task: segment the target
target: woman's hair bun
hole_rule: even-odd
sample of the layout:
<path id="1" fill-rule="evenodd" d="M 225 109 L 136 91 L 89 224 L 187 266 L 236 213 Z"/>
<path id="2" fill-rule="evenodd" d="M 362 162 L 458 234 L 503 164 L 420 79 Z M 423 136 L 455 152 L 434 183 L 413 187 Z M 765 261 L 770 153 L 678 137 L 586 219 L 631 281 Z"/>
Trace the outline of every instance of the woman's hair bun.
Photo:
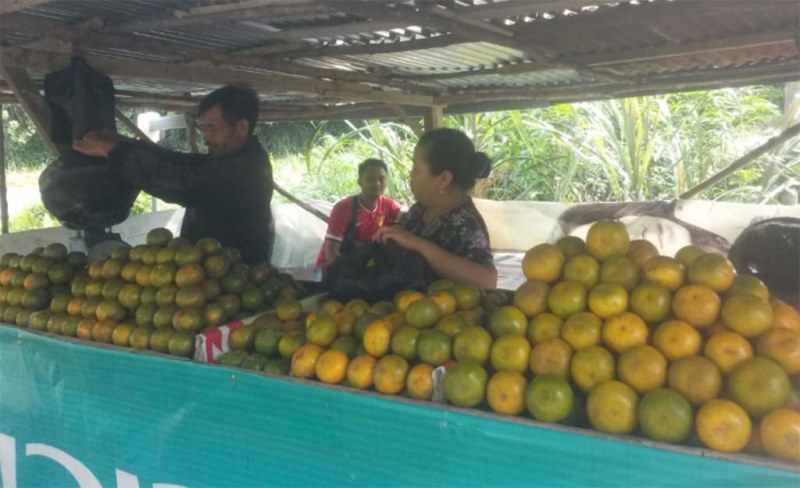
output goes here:
<path id="1" fill-rule="evenodd" d="M 486 178 L 490 175 L 492 167 L 492 162 L 490 158 L 485 153 L 481 152 L 475 152 L 471 159 L 471 165 L 473 169 L 475 179 L 481 179 Z"/>

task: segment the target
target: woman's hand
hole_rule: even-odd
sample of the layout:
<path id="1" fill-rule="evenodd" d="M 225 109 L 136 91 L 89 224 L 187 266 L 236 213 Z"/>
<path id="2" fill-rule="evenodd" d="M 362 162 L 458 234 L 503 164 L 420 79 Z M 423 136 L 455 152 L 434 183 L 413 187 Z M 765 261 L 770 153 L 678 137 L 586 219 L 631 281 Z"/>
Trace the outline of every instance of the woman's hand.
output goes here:
<path id="1" fill-rule="evenodd" d="M 385 244 L 390 241 L 393 241 L 402 247 L 408 249 L 419 251 L 422 244 L 426 242 L 425 240 L 405 230 L 398 226 L 383 226 L 377 230 L 373 237 L 373 241 Z"/>

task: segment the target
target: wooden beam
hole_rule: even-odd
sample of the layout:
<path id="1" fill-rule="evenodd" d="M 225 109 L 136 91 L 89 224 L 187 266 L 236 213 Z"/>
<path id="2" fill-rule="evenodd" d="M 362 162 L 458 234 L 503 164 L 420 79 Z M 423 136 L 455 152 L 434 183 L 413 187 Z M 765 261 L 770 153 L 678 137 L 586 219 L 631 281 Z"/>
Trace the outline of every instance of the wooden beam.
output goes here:
<path id="1" fill-rule="evenodd" d="M 5 131 L 3 117 L 3 106 L 0 101 L 0 233 L 5 234 L 9 233 L 9 212 L 7 196 L 6 170 L 5 157 Z"/>
<path id="2" fill-rule="evenodd" d="M 148 135 L 146 134 L 134 123 L 117 108 L 115 111 L 115 115 L 118 120 L 129 130 L 137 137 L 142 140 L 152 142 Z"/>
<path id="3" fill-rule="evenodd" d="M 44 98 L 40 95 L 39 91 L 33 84 L 25 69 L 4 63 L 0 61 L 0 70 L 4 79 L 14 91 L 14 94 L 33 122 L 46 145 L 53 155 L 57 155 L 58 153 L 56 146 L 50 138 L 49 123 L 49 109 Z"/>
<path id="4" fill-rule="evenodd" d="M 442 106 L 432 106 L 426 111 L 424 119 L 424 127 L 426 132 L 437 129 L 443 127 L 443 111 Z"/>
<path id="5" fill-rule="evenodd" d="M 231 21 L 266 19 L 269 23 L 295 19 L 299 17 L 316 15 L 331 12 L 330 6 L 322 4 L 304 4 L 296 2 L 285 2 L 281 5 L 276 2 L 251 1 L 231 4 L 215 5 L 194 8 L 187 11 L 174 11 L 171 18 L 164 18 L 155 20 L 126 22 L 106 25 L 103 30 L 107 32 L 146 32 L 184 27 L 201 24 Z"/>
<path id="6" fill-rule="evenodd" d="M 4 15 L 34 7 L 53 1 L 54 0 L 2 0 L 0 3 L 0 15 Z"/>
<path id="7" fill-rule="evenodd" d="M 678 199 L 688 199 L 700 194 L 714 185 L 722 181 L 740 169 L 753 162 L 763 155 L 787 141 L 799 135 L 800 135 L 800 122 L 787 129 L 777 136 L 771 138 L 732 163 L 728 166 L 699 184 L 680 195 Z"/>
<path id="8" fill-rule="evenodd" d="M 314 93 L 318 96 L 349 100 L 375 101 L 408 105 L 431 105 L 433 101 L 432 96 L 380 90 L 375 90 L 360 84 L 338 81 L 317 80 L 273 73 L 257 73 L 245 71 L 208 67 L 189 69 L 185 66 L 144 61 L 137 61 L 99 56 L 87 56 L 87 61 L 96 68 L 111 76 L 120 76 L 132 78 L 156 79 L 215 85 L 223 85 L 231 83 L 243 83 L 254 87 L 257 91 Z M 63 54 L 0 46 L 0 65 L 7 67 L 27 67 L 49 71 L 68 65 L 70 56 Z"/>

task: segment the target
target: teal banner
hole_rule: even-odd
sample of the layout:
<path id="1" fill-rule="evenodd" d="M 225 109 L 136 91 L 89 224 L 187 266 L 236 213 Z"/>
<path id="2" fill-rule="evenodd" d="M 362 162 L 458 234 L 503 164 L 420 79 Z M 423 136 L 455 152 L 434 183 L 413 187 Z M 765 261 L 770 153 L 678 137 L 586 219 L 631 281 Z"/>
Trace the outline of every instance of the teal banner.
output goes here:
<path id="1" fill-rule="evenodd" d="M 777 468 L 755 458 L 743 458 L 748 462 L 699 455 L 700 450 L 663 449 L 635 439 L 622 440 L 572 429 L 542 425 L 523 419 L 506 420 L 498 417 L 304 382 L 54 338 L 0 325 L 0 476 L 3 488 L 45 486 L 115 487 L 286 486 L 652 486 L 799 487 L 799 473 Z"/>

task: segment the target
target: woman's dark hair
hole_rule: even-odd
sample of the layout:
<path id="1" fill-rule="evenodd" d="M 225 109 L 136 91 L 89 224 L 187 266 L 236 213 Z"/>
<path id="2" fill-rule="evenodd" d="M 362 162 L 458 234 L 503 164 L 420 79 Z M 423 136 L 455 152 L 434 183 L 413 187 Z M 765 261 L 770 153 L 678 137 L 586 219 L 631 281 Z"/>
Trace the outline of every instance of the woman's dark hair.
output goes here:
<path id="1" fill-rule="evenodd" d="M 426 158 L 432 174 L 437 175 L 445 171 L 451 172 L 453 176 L 453 182 L 460 190 L 467 191 L 473 188 L 477 179 L 488 177 L 491 171 L 491 160 L 484 152 L 476 152 L 472 142 L 466 134 L 454 129 L 442 128 L 427 132 L 420 138 L 417 147 L 422 148 L 426 151 Z"/>
<path id="2" fill-rule="evenodd" d="M 245 119 L 249 124 L 249 131 L 252 136 L 259 114 L 259 101 L 257 93 L 251 88 L 245 86 L 235 85 L 228 85 L 214 91 L 205 96 L 201 101 L 198 108 L 198 112 L 200 116 L 215 106 L 219 106 L 223 117 L 229 125 L 234 125 L 240 120 Z"/>
<path id="3" fill-rule="evenodd" d="M 358 175 L 359 181 L 363 174 L 366 170 L 371 167 L 378 167 L 383 168 L 384 172 L 388 174 L 388 166 L 383 160 L 372 158 L 365 160 L 358 165 Z"/>

